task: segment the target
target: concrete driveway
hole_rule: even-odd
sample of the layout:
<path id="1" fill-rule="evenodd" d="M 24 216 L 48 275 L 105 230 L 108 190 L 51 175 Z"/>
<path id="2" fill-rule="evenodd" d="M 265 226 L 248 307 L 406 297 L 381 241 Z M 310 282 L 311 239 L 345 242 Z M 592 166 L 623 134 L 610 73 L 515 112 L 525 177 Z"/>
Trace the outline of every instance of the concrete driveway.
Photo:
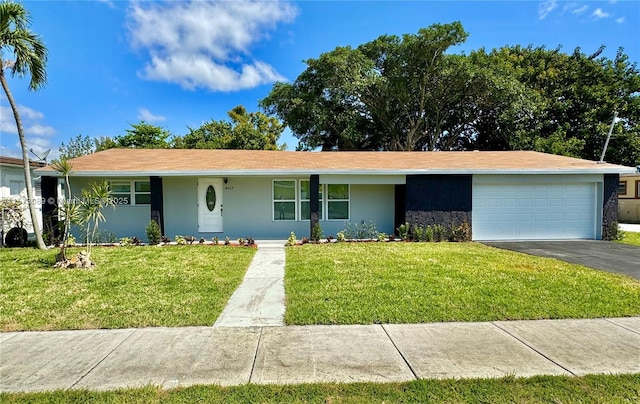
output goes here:
<path id="1" fill-rule="evenodd" d="M 572 263 L 577 264 L 604 271 L 626 275 L 640 280 L 640 247 L 605 241 L 591 240 L 571 240 L 565 241 L 556 240 L 552 241 L 506 241 L 484 242 L 484 244 L 495 247 L 524 253 L 537 256 L 553 258 Z"/>

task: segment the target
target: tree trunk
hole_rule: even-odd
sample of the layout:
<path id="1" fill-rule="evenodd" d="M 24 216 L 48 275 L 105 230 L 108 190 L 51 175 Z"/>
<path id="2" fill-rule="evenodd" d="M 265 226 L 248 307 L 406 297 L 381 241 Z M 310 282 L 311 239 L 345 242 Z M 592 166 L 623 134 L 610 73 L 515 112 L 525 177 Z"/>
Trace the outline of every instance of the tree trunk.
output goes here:
<path id="1" fill-rule="evenodd" d="M 17 107 L 10 91 L 4 74 L 4 70 L 0 67 L 0 81 L 10 103 L 16 123 L 22 151 L 23 164 L 26 190 L 27 190 L 27 199 L 29 210 L 38 248 L 42 249 L 46 249 L 46 247 L 42 237 L 42 234 L 34 203 L 35 202 L 33 189 L 31 179 L 30 167 L 27 148 L 22 126 L 21 121 Z"/>

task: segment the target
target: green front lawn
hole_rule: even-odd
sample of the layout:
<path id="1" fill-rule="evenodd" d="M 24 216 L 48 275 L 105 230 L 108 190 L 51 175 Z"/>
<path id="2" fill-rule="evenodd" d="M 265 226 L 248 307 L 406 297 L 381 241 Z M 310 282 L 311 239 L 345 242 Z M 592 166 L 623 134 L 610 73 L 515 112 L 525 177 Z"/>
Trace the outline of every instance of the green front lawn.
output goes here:
<path id="1" fill-rule="evenodd" d="M 420 380 L 402 383 L 377 384 L 373 383 L 285 385 L 246 385 L 233 387 L 201 386 L 164 390 L 155 387 L 99 392 L 92 392 L 84 390 L 70 390 L 41 393 L 0 393 L 0 402 L 7 403 L 145 403 L 348 403 L 399 403 L 404 402 L 445 403 L 637 403 L 640 396 L 640 375 L 589 375 L 581 377 L 553 376 L 541 376 L 529 378 L 472 379 L 462 380 Z"/>
<path id="2" fill-rule="evenodd" d="M 287 249 L 285 284 L 287 299 L 286 324 L 337 324 L 414 323 L 448 321 L 479 321 L 560 318 L 590 318 L 640 315 L 640 281 L 551 259 L 531 256 L 489 247 L 475 243 L 337 243 L 329 245 L 306 245 Z"/>
<path id="3" fill-rule="evenodd" d="M 636 232 L 625 232 L 624 234 L 624 238 L 619 242 L 632 245 L 640 246 L 640 233 Z"/>
<path id="4" fill-rule="evenodd" d="M 75 269 L 69 270 L 53 269 L 57 250 L 42 251 L 35 249 L 0 249 L 0 331 L 77 329 L 209 325 L 214 323 L 243 277 L 255 252 L 253 248 L 194 246 L 101 247 L 93 249 L 92 257 L 98 267 L 91 270 Z"/>

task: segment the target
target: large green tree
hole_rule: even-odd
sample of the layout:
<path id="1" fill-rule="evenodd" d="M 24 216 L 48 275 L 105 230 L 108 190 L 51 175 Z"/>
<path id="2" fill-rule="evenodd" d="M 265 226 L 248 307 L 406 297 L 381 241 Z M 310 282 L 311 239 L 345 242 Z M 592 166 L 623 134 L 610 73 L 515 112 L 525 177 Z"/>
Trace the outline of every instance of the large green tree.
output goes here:
<path id="1" fill-rule="evenodd" d="M 487 129 L 478 133 L 478 148 L 509 149 L 529 149 L 595 160 L 599 159 L 614 112 L 618 112 L 619 120 L 614 128 L 614 136 L 607 151 L 606 161 L 629 165 L 640 165 L 640 73 L 637 68 L 620 49 L 613 60 L 601 56 L 604 47 L 591 54 L 585 54 L 578 48 L 571 54 L 566 54 L 557 49 L 547 49 L 543 47 L 531 47 L 512 46 L 497 49 L 487 54 L 483 49 L 469 55 L 476 64 L 489 67 L 503 76 L 513 78 L 524 85 L 526 94 L 523 98 L 531 101 L 525 115 L 507 114 L 494 120 L 484 119 Z"/>
<path id="2" fill-rule="evenodd" d="M 257 150 L 272 150 L 283 149 L 286 145 L 278 145 L 278 140 L 284 129 L 283 125 L 276 118 L 267 116 L 260 112 L 248 113 L 243 106 L 239 105 L 228 112 L 230 121 L 220 120 L 221 121 L 212 120 L 195 129 L 189 127 L 189 133 L 182 137 L 178 137 L 173 140 L 173 147 L 178 148 L 201 149 L 234 149 Z"/>
<path id="3" fill-rule="evenodd" d="M 159 126 L 153 125 L 142 121 L 136 124 L 131 124 L 131 129 L 127 129 L 125 135 L 120 136 L 116 136 L 114 140 L 118 147 L 131 148 L 169 148 L 170 146 L 169 142 L 170 132 Z"/>
<path id="4" fill-rule="evenodd" d="M 292 83 L 277 83 L 270 94 L 260 102 L 268 113 L 279 116 L 305 146 L 327 149 L 383 149 L 390 150 L 451 149 L 459 146 L 457 137 L 460 127 L 456 107 L 472 97 L 469 90 L 473 83 L 460 78 L 460 74 L 469 75 L 463 59 L 445 55 L 448 49 L 463 42 L 468 37 L 459 21 L 449 24 L 437 24 L 419 30 L 417 34 L 406 34 L 402 36 L 384 35 L 357 48 L 341 47 L 306 61 L 308 68 Z M 463 91 L 450 91 L 452 85 L 463 87 Z"/>
<path id="5" fill-rule="evenodd" d="M 95 141 L 88 136 L 83 136 L 80 134 L 75 137 L 70 139 L 66 144 L 63 141 L 58 149 L 60 154 L 60 160 L 66 159 L 70 159 L 90 154 L 95 151 Z"/>
<path id="6" fill-rule="evenodd" d="M 11 1 L 2 1 L 0 5 L 0 82 L 10 104 L 15 120 L 22 152 L 25 182 L 26 186 L 29 210 L 38 247 L 42 249 L 46 248 L 37 216 L 35 206 L 34 192 L 32 186 L 28 152 L 20 116 L 16 103 L 9 88 L 5 75 L 5 69 L 9 70 L 12 76 L 22 76 L 30 74 L 29 90 L 37 90 L 46 84 L 46 75 L 47 49 L 40 36 L 30 31 L 31 22 L 29 13 L 22 4 Z M 9 58 L 5 60 L 5 53 L 13 53 Z"/>

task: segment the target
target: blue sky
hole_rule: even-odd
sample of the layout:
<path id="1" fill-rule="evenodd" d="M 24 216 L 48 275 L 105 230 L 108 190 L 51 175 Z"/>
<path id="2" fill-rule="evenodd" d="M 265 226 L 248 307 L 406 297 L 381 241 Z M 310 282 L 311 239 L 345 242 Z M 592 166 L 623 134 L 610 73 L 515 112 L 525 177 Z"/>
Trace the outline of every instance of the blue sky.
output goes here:
<path id="1" fill-rule="evenodd" d="M 250 111 L 258 111 L 258 101 L 268 94 L 274 81 L 295 79 L 307 66 L 302 61 L 343 45 L 356 46 L 384 34 L 414 33 L 432 24 L 461 21 L 469 36 L 467 42 L 451 51 L 458 53 L 482 48 L 491 49 L 507 45 L 561 46 L 569 54 L 577 45 L 589 54 L 605 44 L 605 56 L 613 58 L 618 48 L 623 47 L 633 63 L 640 61 L 640 1 L 417 1 L 403 2 L 381 1 L 266 1 L 249 3 L 196 1 L 142 2 L 116 1 L 22 1 L 32 15 L 32 30 L 42 36 L 49 50 L 48 83 L 40 92 L 27 91 L 28 78 L 9 79 L 9 84 L 21 112 L 28 145 L 40 153 L 51 148 L 50 159 L 56 156 L 59 145 L 80 134 L 93 137 L 122 135 L 134 123 L 144 120 L 167 129 L 177 136 L 187 133 L 187 126 L 195 128 L 212 119 L 227 119 L 226 112 L 241 103 Z M 0 97 L 0 155 L 20 156 L 15 122 L 3 93 Z M 293 149 L 298 142 L 288 132 L 280 139 Z"/>

